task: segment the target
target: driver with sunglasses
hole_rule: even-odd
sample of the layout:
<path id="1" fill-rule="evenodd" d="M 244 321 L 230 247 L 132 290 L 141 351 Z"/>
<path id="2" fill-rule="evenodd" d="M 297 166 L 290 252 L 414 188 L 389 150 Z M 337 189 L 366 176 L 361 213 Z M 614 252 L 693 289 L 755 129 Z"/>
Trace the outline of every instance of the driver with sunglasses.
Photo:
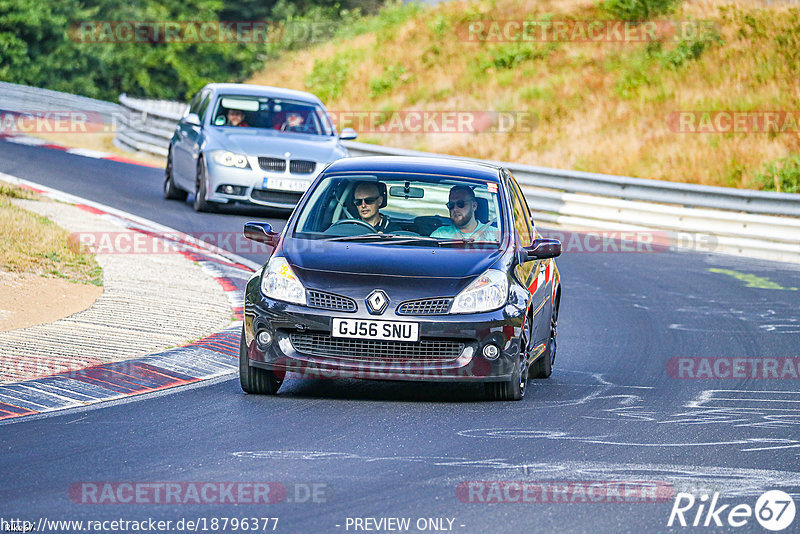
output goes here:
<path id="1" fill-rule="evenodd" d="M 449 193 L 449 200 L 446 204 L 449 211 L 452 224 L 437 228 L 430 236 L 435 238 L 456 239 L 468 239 L 478 241 L 497 241 L 497 229 L 491 226 L 490 222 L 481 223 L 474 217 L 477 206 L 473 189 L 464 185 L 457 185 L 452 187 Z"/>
<path id="2" fill-rule="evenodd" d="M 376 182 L 360 182 L 355 189 L 353 202 L 357 209 L 360 217 L 362 221 L 370 225 L 379 233 L 388 233 L 400 230 L 400 226 L 392 221 L 384 214 L 380 213 L 379 209 L 386 206 L 386 197 L 381 192 Z"/>

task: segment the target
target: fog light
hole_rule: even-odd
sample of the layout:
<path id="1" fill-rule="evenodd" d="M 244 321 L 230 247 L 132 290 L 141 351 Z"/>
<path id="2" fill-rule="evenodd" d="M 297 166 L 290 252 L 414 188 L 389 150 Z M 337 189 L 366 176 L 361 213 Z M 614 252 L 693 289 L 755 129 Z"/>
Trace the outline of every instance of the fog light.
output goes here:
<path id="1" fill-rule="evenodd" d="M 256 337 L 257 342 L 260 347 L 266 347 L 270 345 L 272 341 L 272 337 L 270 333 L 265 330 L 261 330 Z"/>
<path id="2" fill-rule="evenodd" d="M 244 194 L 246 188 L 244 186 L 240 186 L 227 184 L 223 184 L 218 186 L 216 191 L 223 194 L 240 196 Z"/>
<path id="3" fill-rule="evenodd" d="M 483 349 L 483 353 L 484 357 L 488 360 L 493 360 L 499 357 L 499 350 L 497 346 L 493 344 L 486 344 Z"/>

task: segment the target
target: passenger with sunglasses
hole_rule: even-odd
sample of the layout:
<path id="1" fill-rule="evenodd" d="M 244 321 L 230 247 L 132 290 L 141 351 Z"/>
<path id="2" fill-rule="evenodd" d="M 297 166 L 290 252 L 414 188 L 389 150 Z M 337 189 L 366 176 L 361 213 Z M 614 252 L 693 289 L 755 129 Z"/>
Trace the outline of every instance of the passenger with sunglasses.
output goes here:
<path id="1" fill-rule="evenodd" d="M 391 221 L 389 217 L 379 212 L 379 210 L 387 205 L 386 196 L 381 191 L 376 182 L 360 182 L 355 189 L 353 202 L 357 210 L 362 221 L 372 226 L 379 233 L 390 233 L 401 229 L 399 225 Z"/>
<path id="2" fill-rule="evenodd" d="M 475 216 L 477 205 L 473 189 L 465 185 L 457 185 L 452 187 L 449 193 L 449 200 L 446 205 L 449 211 L 452 225 L 443 226 L 438 228 L 430 235 L 435 238 L 456 239 L 468 239 L 478 241 L 497 241 L 497 229 L 491 226 L 490 222 L 482 223 L 477 220 Z"/>

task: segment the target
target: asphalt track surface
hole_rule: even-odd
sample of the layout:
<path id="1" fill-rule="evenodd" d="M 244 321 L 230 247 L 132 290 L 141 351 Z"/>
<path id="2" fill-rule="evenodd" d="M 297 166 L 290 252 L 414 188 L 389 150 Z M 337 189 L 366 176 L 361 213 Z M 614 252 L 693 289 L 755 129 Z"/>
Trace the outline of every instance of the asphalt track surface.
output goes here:
<path id="1" fill-rule="evenodd" d="M 485 402 L 479 386 L 347 380 L 288 380 L 277 397 L 244 395 L 235 377 L 88 409 L 14 421 L 0 426 L 0 514 L 1 518 L 82 520 L 205 519 L 209 531 L 235 531 L 209 528 L 212 517 L 279 517 L 276 532 L 355 532 L 353 518 L 411 518 L 410 532 L 417 532 L 417 518 L 449 518 L 454 532 L 515 532 L 531 530 L 573 532 L 665 532 L 674 498 L 656 502 L 557 502 L 474 503 L 457 490 L 470 480 L 538 483 L 643 481 L 668 483 L 671 492 L 721 493 L 720 504 L 750 504 L 769 488 L 787 491 L 800 503 L 800 392 L 797 379 L 682 379 L 669 376 L 668 361 L 675 357 L 726 357 L 771 358 L 800 356 L 800 290 L 799 266 L 719 255 L 669 252 L 648 254 L 567 253 L 558 259 L 563 285 L 557 366 L 551 379 L 530 382 L 523 402 Z M 78 156 L 0 141 L 0 171 L 106 204 L 186 232 L 240 232 L 244 221 L 257 218 L 282 227 L 286 215 L 249 213 L 195 214 L 189 204 L 161 200 L 161 170 Z M 288 489 L 286 500 L 275 504 L 97 504 L 73 502 L 69 487 L 90 482 L 278 482 Z M 741 275 L 764 277 L 782 289 L 751 288 Z M 730 531 L 764 531 L 752 516 L 744 527 Z M 472 493 L 473 502 L 489 496 L 489 490 Z M 317 499 L 306 497 L 309 486 L 318 489 Z M 698 526 L 676 530 L 705 531 L 713 527 Z M 787 531 L 800 530 L 800 516 Z M 685 514 L 693 522 L 697 505 Z M 244 253 L 258 262 L 264 257 Z"/>

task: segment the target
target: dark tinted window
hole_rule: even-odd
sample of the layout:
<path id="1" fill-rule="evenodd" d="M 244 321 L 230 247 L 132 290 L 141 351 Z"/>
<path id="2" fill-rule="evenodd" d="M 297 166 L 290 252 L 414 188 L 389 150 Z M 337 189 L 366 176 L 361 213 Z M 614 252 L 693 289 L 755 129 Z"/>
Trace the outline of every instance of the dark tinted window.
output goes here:
<path id="1" fill-rule="evenodd" d="M 200 103 L 198 107 L 197 113 L 201 120 L 201 122 L 203 121 L 206 111 L 208 108 L 210 100 L 210 93 L 206 93 Z"/>
<path id="2" fill-rule="evenodd" d="M 194 96 L 190 102 L 189 107 L 188 113 L 194 113 L 199 115 L 198 111 L 204 92 L 200 91 Z"/>
<path id="3" fill-rule="evenodd" d="M 532 238 L 531 216 L 523 193 L 513 176 L 510 172 L 506 172 L 508 183 L 511 187 L 511 193 L 512 208 L 514 219 L 514 223 L 520 237 L 522 246 L 527 246 L 531 244 Z"/>

